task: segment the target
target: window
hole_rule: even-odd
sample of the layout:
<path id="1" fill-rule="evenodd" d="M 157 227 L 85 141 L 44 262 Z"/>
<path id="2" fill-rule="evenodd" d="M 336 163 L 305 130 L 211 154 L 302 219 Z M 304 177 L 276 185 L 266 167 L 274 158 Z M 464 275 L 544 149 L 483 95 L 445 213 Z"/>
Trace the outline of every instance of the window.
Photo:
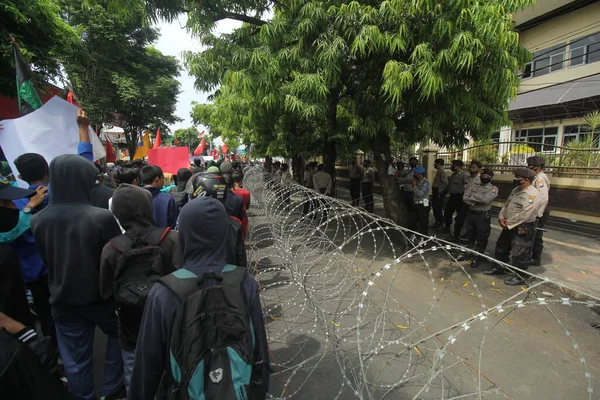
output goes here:
<path id="1" fill-rule="evenodd" d="M 545 128 L 537 128 L 517 130 L 515 132 L 515 141 L 520 142 L 526 142 L 530 143 L 530 146 L 534 148 L 536 152 L 547 152 L 554 151 L 557 141 L 558 127 L 547 127 Z"/>
<path id="2" fill-rule="evenodd" d="M 525 64 L 524 70 L 522 74 L 522 78 L 524 79 L 532 77 L 532 62 Z"/>
<path id="3" fill-rule="evenodd" d="M 491 141 L 497 143 L 501 142 L 500 141 L 500 131 L 496 131 L 492 133 L 491 137 Z"/>
<path id="4" fill-rule="evenodd" d="M 563 141 L 563 145 L 567 145 L 570 141 L 577 140 L 582 141 L 589 137 L 591 133 L 588 127 L 584 125 L 572 125 L 570 126 L 565 126 L 564 128 Z M 596 133 L 595 138 L 597 144 L 599 133 Z"/>
<path id="5" fill-rule="evenodd" d="M 564 59 L 566 48 L 566 44 L 560 44 L 549 48 L 547 48 L 534 53 L 533 60 L 532 59 L 533 69 L 532 74 L 536 77 L 545 75 L 551 72 L 559 71 L 563 69 Z"/>
<path id="6" fill-rule="evenodd" d="M 600 60 L 600 32 L 571 42 L 570 45 L 570 66 L 574 66 L 592 63 Z"/>

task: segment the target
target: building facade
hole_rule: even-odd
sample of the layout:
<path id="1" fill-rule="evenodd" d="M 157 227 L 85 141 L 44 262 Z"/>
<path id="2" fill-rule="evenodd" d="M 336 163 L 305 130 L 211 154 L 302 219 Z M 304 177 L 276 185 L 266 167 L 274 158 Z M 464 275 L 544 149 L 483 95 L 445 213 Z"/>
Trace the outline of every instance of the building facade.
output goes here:
<path id="1" fill-rule="evenodd" d="M 600 108 L 600 0 L 544 0 L 514 16 L 516 30 L 520 36 L 520 43 L 534 55 L 532 61 L 526 65 L 522 73 L 522 79 L 517 97 L 510 103 L 508 113 L 514 126 L 505 128 L 494 134 L 494 139 L 501 142 L 518 141 L 534 143 L 536 152 L 554 151 L 555 146 L 564 146 L 574 139 L 582 140 L 592 135 L 584 122 L 583 116 Z"/>

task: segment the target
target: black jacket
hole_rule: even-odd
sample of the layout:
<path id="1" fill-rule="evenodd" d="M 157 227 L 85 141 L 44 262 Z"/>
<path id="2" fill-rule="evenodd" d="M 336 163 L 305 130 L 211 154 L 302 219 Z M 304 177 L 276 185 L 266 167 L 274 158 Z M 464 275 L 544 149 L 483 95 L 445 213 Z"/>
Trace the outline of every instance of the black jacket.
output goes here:
<path id="1" fill-rule="evenodd" d="M 26 328 L 13 336 L 4 329 L 0 329 L 0 393 L 3 399 L 36 400 L 59 400 L 73 399 L 59 381 L 52 373 L 56 365 L 55 352 L 51 343 L 50 338 L 46 337 L 38 340 L 37 335 L 32 328 Z"/>
<path id="2" fill-rule="evenodd" d="M 49 271 L 50 302 L 52 306 L 54 315 L 81 313 L 85 314 L 85 306 L 105 303 L 100 294 L 99 283 L 99 272 L 101 252 L 106 243 L 121 232 L 111 212 L 91 205 L 91 191 L 96 179 L 97 169 L 91 162 L 78 155 L 63 155 L 55 158 L 49 166 L 51 191 L 49 204 L 45 209 L 34 216 L 31 221 L 31 228 L 41 257 Z"/>
<path id="3" fill-rule="evenodd" d="M 31 315 L 25 294 L 25 287 L 22 280 L 18 255 L 14 249 L 8 246 L 0 244 L 0 311 L 12 318 L 26 325 L 33 324 L 33 319 Z"/>

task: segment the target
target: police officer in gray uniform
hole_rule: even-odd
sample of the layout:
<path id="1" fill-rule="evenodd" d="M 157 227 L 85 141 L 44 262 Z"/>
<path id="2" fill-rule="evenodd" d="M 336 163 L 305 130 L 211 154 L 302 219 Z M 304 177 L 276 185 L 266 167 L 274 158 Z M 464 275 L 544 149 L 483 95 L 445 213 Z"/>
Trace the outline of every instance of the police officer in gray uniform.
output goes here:
<path id="1" fill-rule="evenodd" d="M 412 169 L 414 178 L 412 185 L 413 193 L 413 212 L 409 214 L 410 216 L 410 222 L 409 229 L 416 231 L 424 235 L 428 235 L 429 221 L 429 201 L 430 183 L 425 177 L 425 173 L 426 171 L 424 167 L 416 167 Z"/>
<path id="2" fill-rule="evenodd" d="M 527 160 L 528 167 L 536 173 L 535 177 L 533 179 L 533 184 L 539 191 L 541 196 L 540 207 L 538 211 L 538 217 L 536 221 L 536 231 L 534 237 L 532 256 L 529 265 L 532 266 L 541 266 L 541 256 L 544 248 L 543 241 L 543 229 L 546 223 L 550 213 L 549 204 L 549 200 L 550 180 L 544 172 L 545 161 L 543 157 L 538 156 L 528 157 Z"/>
<path id="3" fill-rule="evenodd" d="M 445 226 L 441 233 L 451 233 L 450 229 L 452 224 L 453 213 L 456 212 L 457 214 L 455 221 L 454 231 L 455 237 L 459 238 L 462 227 L 462 221 L 459 221 L 460 212 L 464 204 L 462 199 L 467 181 L 467 176 L 463 170 L 464 163 L 460 160 L 453 160 L 451 167 L 452 174 L 449 179 L 448 189 L 450 196 L 444 211 Z"/>
<path id="4" fill-rule="evenodd" d="M 460 240 L 479 253 L 484 253 L 487 247 L 489 236 L 491 232 L 490 221 L 490 211 L 493 201 L 498 197 L 498 188 L 490 183 L 494 174 L 492 170 L 485 168 L 480 176 L 480 184 L 467 186 L 463 198 L 464 203 L 469 207 Z M 475 268 L 479 267 L 480 257 L 474 256 L 471 260 L 471 267 Z"/>
<path id="5" fill-rule="evenodd" d="M 515 176 L 513 182 L 515 186 L 500 213 L 498 221 L 502 229 L 500 236 L 497 241 L 495 251 L 495 258 L 503 262 L 509 263 L 522 270 L 528 270 L 534 232 L 534 226 L 540 204 L 540 193 L 532 184 L 535 172 L 527 168 L 518 168 L 513 171 Z M 521 275 L 517 274 L 505 280 L 505 284 L 513 286 L 527 283 Z M 500 275 L 508 273 L 502 266 L 495 266 L 491 269 L 483 273 L 487 275 Z"/>

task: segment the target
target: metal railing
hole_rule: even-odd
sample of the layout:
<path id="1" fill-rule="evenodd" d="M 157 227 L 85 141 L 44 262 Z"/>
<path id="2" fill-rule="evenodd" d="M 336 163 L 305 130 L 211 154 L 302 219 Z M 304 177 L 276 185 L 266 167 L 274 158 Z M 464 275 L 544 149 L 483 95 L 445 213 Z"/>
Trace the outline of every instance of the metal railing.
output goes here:
<path id="1" fill-rule="evenodd" d="M 461 149 L 451 149 L 437 152 L 437 158 L 443 158 L 448 169 L 452 160 L 458 159 L 467 164 L 474 160 L 479 161 L 492 169 L 497 173 L 511 173 L 514 168 L 527 165 L 527 158 L 536 155 L 543 157 L 545 161 L 545 173 L 557 177 L 592 179 L 600 179 L 600 148 L 584 148 L 566 147 L 534 142 L 500 142 L 483 144 Z"/>

